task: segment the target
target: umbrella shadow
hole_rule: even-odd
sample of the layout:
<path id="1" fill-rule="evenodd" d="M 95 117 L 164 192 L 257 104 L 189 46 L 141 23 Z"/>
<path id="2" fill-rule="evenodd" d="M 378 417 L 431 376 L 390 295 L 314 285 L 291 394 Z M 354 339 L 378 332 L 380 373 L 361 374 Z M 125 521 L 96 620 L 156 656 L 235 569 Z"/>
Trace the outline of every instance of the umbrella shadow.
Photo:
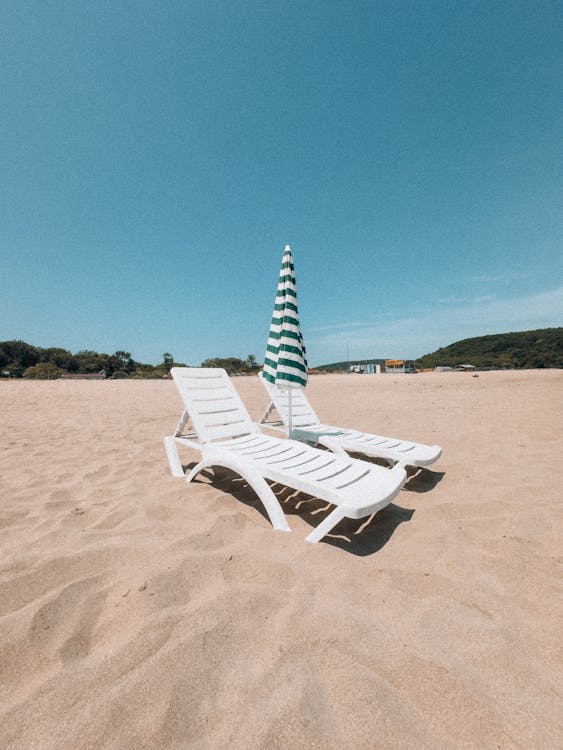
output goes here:
<path id="1" fill-rule="evenodd" d="M 358 556 L 365 556 L 375 553 L 384 547 L 401 524 L 409 521 L 416 510 L 402 507 L 394 502 L 378 512 L 360 520 L 345 518 L 328 534 L 321 541 Z M 280 484 L 268 482 L 286 516 L 298 516 L 313 528 L 319 525 L 332 510 L 334 506 L 320 499 Z M 270 520 L 259 497 L 243 478 L 234 472 L 223 467 L 202 470 L 194 482 L 210 483 L 213 487 L 231 495 L 240 502 L 256 510 L 270 523 Z M 196 465 L 195 462 L 183 468 L 190 470 Z"/>

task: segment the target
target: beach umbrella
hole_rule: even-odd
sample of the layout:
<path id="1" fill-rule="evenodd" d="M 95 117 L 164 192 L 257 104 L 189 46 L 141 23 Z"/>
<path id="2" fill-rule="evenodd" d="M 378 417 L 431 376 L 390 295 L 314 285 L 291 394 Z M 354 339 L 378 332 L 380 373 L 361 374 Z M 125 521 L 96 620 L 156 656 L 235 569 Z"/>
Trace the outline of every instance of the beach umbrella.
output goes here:
<path id="1" fill-rule="evenodd" d="M 288 390 L 289 438 L 292 428 L 292 390 L 297 387 L 305 387 L 307 380 L 307 367 L 306 352 L 300 328 L 298 310 L 293 257 L 290 245 L 285 245 L 280 272 L 272 319 L 269 332 L 263 369 L 263 377 L 270 382 Z"/>

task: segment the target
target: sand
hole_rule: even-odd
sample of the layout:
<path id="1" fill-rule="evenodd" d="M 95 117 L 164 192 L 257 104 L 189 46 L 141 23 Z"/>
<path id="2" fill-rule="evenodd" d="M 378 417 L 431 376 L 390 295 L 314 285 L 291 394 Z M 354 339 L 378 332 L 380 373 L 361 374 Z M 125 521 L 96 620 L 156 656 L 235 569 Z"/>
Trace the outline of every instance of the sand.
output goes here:
<path id="1" fill-rule="evenodd" d="M 368 523 L 347 520 L 317 546 L 303 540 L 325 515 L 322 504 L 287 492 L 280 493 L 293 533 L 274 532 L 251 491 L 227 470 L 208 471 L 192 486 L 170 476 L 161 439 L 172 432 L 182 408 L 174 384 L 166 381 L 110 381 L 0 382 L 0 747 L 4 750 L 239 748 L 548 749 L 561 747 L 561 595 L 563 371 L 545 371 L 366 376 L 314 376 L 307 393 L 322 420 L 444 446 L 443 458 L 431 468 L 414 474 L 395 502 Z M 234 382 L 254 418 L 259 418 L 267 400 L 257 378 L 237 378 Z M 193 465 L 196 454 L 185 452 L 184 463 Z"/>

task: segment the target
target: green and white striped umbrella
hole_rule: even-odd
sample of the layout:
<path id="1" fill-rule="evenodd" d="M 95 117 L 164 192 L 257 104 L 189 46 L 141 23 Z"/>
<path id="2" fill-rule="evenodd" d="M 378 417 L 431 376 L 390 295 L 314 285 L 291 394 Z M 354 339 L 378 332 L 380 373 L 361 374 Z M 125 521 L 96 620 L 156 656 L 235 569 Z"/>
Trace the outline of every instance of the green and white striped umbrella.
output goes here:
<path id="1" fill-rule="evenodd" d="M 286 245 L 284 250 L 272 320 L 269 333 L 263 370 L 263 376 L 272 383 L 284 386 L 305 386 L 307 382 L 307 367 L 306 352 L 300 328 L 298 312 L 294 266 L 290 245 Z"/>

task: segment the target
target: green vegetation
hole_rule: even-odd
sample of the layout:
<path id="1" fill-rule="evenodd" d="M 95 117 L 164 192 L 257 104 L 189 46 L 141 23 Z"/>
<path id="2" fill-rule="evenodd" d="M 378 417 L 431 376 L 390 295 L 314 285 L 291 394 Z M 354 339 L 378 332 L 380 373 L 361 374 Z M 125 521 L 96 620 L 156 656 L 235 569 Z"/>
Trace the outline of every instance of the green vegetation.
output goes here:
<path id="1" fill-rule="evenodd" d="M 420 369 L 440 366 L 453 367 L 462 364 L 470 364 L 479 369 L 492 369 L 563 368 L 563 327 L 530 331 L 496 334 L 466 339 L 453 343 L 434 352 L 423 356 L 416 360 L 416 366 Z M 332 372 L 348 371 L 350 366 L 356 364 L 384 364 L 385 359 L 367 359 L 340 362 L 319 366 L 318 370 Z"/>
<path id="2" fill-rule="evenodd" d="M 168 352 L 163 355 L 163 362 L 155 366 L 134 361 L 129 352 L 119 350 L 111 355 L 88 350 L 79 351 L 75 354 L 61 348 L 46 348 L 36 347 L 21 341 L 0 341 L 0 373 L 3 377 L 45 379 L 55 379 L 65 375 L 90 375 L 99 373 L 108 378 L 165 378 L 173 364 L 183 365 L 175 362 L 173 358 Z"/>
<path id="3" fill-rule="evenodd" d="M 172 367 L 186 365 L 174 361 L 173 355 L 166 351 L 162 356 L 162 362 L 155 366 L 135 361 L 129 352 L 120 350 L 110 355 L 88 350 L 79 351 L 75 354 L 61 348 L 46 348 L 36 347 L 21 341 L 0 341 L 0 376 L 16 378 L 56 379 L 65 375 L 84 375 L 101 374 L 105 377 L 114 379 L 131 378 L 137 379 L 146 378 L 155 379 L 167 377 Z M 208 359 L 202 363 L 202 367 L 220 367 L 226 369 L 229 374 L 246 373 L 256 373 L 262 366 L 257 363 L 254 355 L 249 355 L 246 360 L 231 357 Z"/>
<path id="4" fill-rule="evenodd" d="M 32 379 L 47 379 L 51 380 L 60 378 L 63 374 L 64 371 L 51 362 L 39 362 L 39 363 L 28 368 L 24 372 L 24 377 Z"/>
<path id="5" fill-rule="evenodd" d="M 490 335 L 461 340 L 417 359 L 416 363 L 418 368 L 427 368 L 439 366 L 456 366 L 460 364 L 470 364 L 480 369 L 496 369 L 563 368 L 563 327 Z"/>
<path id="6" fill-rule="evenodd" d="M 211 367 L 222 368 L 226 370 L 228 374 L 256 373 L 262 366 L 256 362 L 254 355 L 249 355 L 245 361 L 234 357 L 224 358 L 214 358 L 205 360 L 201 363 L 201 367 Z"/>

